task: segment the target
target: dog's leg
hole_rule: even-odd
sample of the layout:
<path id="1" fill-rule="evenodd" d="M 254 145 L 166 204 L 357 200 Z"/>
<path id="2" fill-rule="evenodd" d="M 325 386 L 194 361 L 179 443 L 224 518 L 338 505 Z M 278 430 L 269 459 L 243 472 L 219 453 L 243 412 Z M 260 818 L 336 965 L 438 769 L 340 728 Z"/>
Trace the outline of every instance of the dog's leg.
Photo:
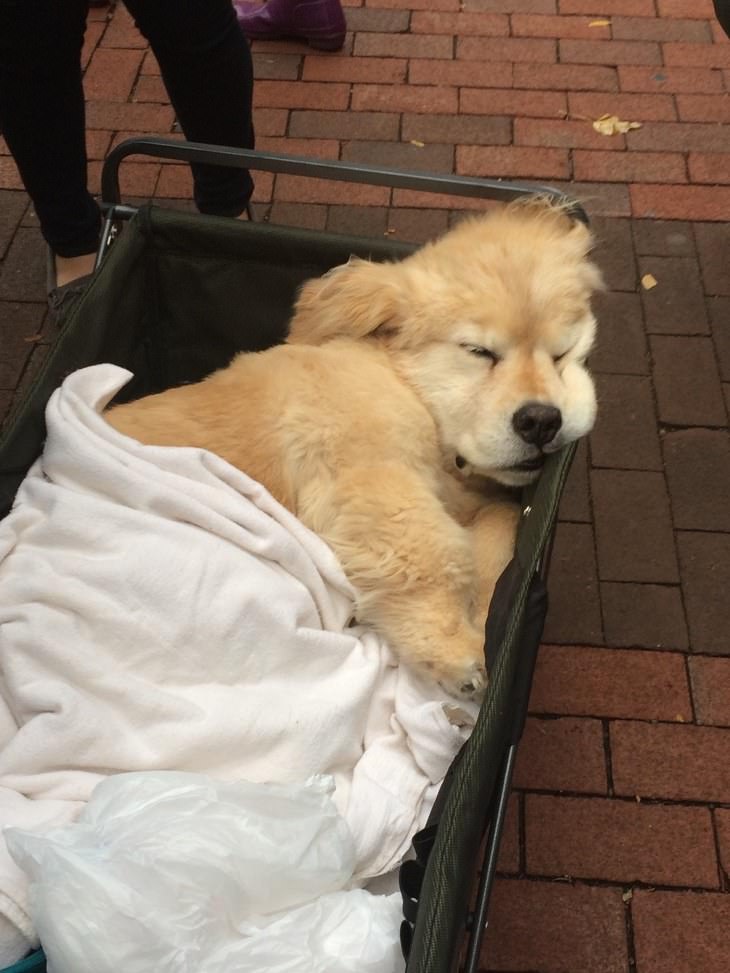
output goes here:
<path id="1" fill-rule="evenodd" d="M 520 515 L 520 506 L 517 502 L 506 499 L 492 499 L 483 505 L 472 521 L 469 530 L 472 542 L 477 586 L 477 612 L 480 623 L 484 624 L 497 580 L 511 559 L 514 551 L 516 531 Z"/>
<path id="2" fill-rule="evenodd" d="M 486 685 L 483 648 L 484 632 L 473 620 L 476 595 L 473 550 L 470 534 L 449 516 L 436 495 L 435 483 L 399 466 L 382 465 L 376 468 L 347 470 L 325 486 L 300 493 L 299 516 L 330 544 L 359 595 L 358 618 L 380 630 L 404 662 L 420 667 L 454 693 L 478 697 Z"/>

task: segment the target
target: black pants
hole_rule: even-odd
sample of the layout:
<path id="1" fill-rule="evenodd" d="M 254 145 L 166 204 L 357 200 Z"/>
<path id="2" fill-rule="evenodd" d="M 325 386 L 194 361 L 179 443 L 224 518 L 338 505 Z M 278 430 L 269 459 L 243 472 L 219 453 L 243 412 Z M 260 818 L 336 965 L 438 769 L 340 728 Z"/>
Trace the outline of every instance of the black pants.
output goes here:
<path id="1" fill-rule="evenodd" d="M 714 0 L 715 12 L 718 20 L 728 36 L 730 37 L 730 0 Z"/>
<path id="2" fill-rule="evenodd" d="M 99 209 L 87 189 L 87 163 L 85 143 L 85 111 L 80 59 L 89 0 L 0 0 L 0 126 L 38 216 L 44 237 L 56 255 L 71 257 L 95 251 L 100 227 Z M 250 49 L 237 23 L 230 0 L 124 0 L 156 56 L 172 105 L 188 140 L 253 148 L 251 113 L 253 77 Z M 248 171 L 194 166 L 195 201 L 201 212 L 234 216 L 242 212 L 254 188 Z"/>

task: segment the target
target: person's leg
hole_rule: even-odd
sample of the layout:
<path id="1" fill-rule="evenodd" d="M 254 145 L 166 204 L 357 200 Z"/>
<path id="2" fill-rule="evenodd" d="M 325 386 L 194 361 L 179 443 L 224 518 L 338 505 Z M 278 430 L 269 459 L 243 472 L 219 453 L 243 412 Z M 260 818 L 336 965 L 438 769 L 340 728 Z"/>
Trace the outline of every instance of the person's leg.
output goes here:
<path id="1" fill-rule="evenodd" d="M 158 61 L 167 90 L 187 140 L 246 148 L 254 148 L 252 118 L 253 67 L 249 46 L 238 25 L 230 0 L 124 0 L 140 30 L 148 40 Z M 194 166 L 195 202 L 202 213 L 236 216 L 244 210 L 253 189 L 253 183 L 248 171 L 206 166 Z"/>
<path id="2" fill-rule="evenodd" d="M 62 284 L 91 270 L 100 230 L 100 213 L 87 188 L 84 100 L 81 77 L 80 59 L 87 9 L 87 0 L 0 0 L 0 126 L 38 216 L 43 235 L 57 259 L 58 283 Z"/>
<path id="3" fill-rule="evenodd" d="M 730 0 L 714 0 L 715 12 L 718 21 L 723 28 L 726 34 L 730 37 Z"/>

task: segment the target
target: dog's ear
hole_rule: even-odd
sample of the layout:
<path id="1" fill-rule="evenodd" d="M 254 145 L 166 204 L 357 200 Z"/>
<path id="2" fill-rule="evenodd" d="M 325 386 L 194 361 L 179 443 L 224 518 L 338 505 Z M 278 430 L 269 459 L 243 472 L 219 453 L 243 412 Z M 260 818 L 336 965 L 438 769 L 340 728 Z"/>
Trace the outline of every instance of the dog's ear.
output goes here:
<path id="1" fill-rule="evenodd" d="M 397 329 L 403 299 L 395 264 L 373 262 L 353 257 L 346 264 L 335 267 L 320 278 L 308 281 L 303 285 L 296 302 L 288 340 L 292 343 L 319 344 L 335 338 L 364 338 L 378 331 L 385 333 Z"/>

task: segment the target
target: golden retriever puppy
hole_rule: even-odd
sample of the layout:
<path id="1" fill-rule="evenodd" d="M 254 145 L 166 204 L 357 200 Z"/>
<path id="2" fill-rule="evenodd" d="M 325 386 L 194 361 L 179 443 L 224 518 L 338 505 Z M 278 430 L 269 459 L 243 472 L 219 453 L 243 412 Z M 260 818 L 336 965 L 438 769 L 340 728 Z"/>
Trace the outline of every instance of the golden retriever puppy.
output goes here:
<path id="1" fill-rule="evenodd" d="M 205 446 L 257 480 L 331 546 L 358 595 L 357 617 L 380 631 L 405 663 L 420 667 L 456 694 L 479 695 L 486 684 L 483 649 L 485 613 L 496 579 L 511 557 L 517 514 L 516 503 L 503 497 L 497 484 L 520 487 L 537 476 L 547 453 L 589 432 L 595 416 L 595 394 L 584 364 L 595 335 L 589 296 L 601 284 L 599 272 L 588 258 L 591 234 L 561 209 L 543 200 L 468 219 L 401 262 L 380 264 L 356 259 L 304 285 L 296 305 L 288 344 L 243 355 L 199 384 L 176 388 L 108 411 L 108 421 L 119 431 L 147 444 Z"/>

